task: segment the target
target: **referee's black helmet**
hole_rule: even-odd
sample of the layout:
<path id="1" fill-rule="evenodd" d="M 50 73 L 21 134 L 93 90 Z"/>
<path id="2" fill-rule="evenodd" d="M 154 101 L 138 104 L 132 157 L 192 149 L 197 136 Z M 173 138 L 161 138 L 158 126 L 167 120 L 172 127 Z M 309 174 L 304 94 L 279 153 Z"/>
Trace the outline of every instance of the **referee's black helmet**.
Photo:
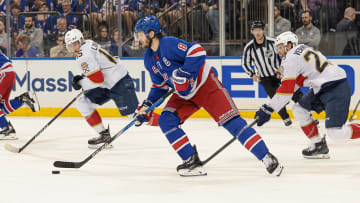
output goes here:
<path id="1" fill-rule="evenodd" d="M 255 28 L 259 28 L 264 29 L 265 27 L 265 25 L 263 21 L 259 20 L 256 20 L 252 22 L 251 29 L 252 30 Z"/>

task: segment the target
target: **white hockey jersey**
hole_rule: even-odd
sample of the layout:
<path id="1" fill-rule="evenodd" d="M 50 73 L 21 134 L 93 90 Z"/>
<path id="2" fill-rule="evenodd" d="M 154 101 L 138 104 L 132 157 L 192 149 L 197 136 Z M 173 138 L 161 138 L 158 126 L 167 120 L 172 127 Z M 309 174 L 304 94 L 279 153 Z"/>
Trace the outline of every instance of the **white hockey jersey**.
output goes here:
<path id="1" fill-rule="evenodd" d="M 287 53 L 286 58 L 283 58 L 281 65 L 283 69 L 283 76 L 282 80 L 281 85 L 277 90 L 276 94 L 271 100 L 269 104 L 273 109 L 277 112 L 290 101 L 294 92 L 300 87 L 309 87 L 313 88 L 315 94 L 319 92 L 323 84 L 333 81 L 341 80 L 347 77 L 345 72 L 343 69 L 327 60 L 325 56 L 319 52 L 314 50 L 306 45 L 301 44 L 293 48 Z"/>
<path id="2" fill-rule="evenodd" d="M 76 57 L 76 61 L 85 76 L 80 82 L 81 85 L 84 90 L 87 90 L 99 87 L 111 89 L 117 82 L 127 75 L 128 71 L 121 62 L 120 59 L 116 58 L 109 54 L 106 50 L 102 49 L 100 45 L 95 42 L 91 40 L 85 40 L 80 49 L 78 56 Z"/>

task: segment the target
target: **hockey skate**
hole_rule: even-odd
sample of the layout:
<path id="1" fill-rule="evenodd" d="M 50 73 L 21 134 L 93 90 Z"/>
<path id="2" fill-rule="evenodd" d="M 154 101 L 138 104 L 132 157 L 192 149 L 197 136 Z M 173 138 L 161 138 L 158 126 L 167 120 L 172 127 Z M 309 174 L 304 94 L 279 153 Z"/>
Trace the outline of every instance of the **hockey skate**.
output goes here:
<path id="1" fill-rule="evenodd" d="M 8 125 L 3 128 L 0 132 L 0 140 L 14 140 L 19 139 L 16 136 L 16 132 L 14 128 L 13 127 L 9 121 Z"/>
<path id="2" fill-rule="evenodd" d="M 91 149 L 96 149 L 100 147 L 106 142 L 108 142 L 111 138 L 109 128 L 101 132 L 99 136 L 88 140 L 88 147 Z M 109 149 L 114 147 L 110 144 L 106 146 L 106 149 Z"/>
<path id="3" fill-rule="evenodd" d="M 272 174 L 276 176 L 280 176 L 281 175 L 284 168 L 284 166 L 279 163 L 277 158 L 269 152 L 264 158 L 262 161 L 264 163 L 269 174 Z"/>
<path id="4" fill-rule="evenodd" d="M 290 118 L 285 119 L 283 121 L 285 126 L 289 126 L 292 125 L 292 122 Z"/>
<path id="5" fill-rule="evenodd" d="M 197 176 L 203 176 L 207 175 L 206 171 L 202 168 L 202 164 L 198 156 L 198 155 L 195 144 L 193 147 L 195 151 L 195 152 L 188 160 L 184 161 L 184 163 L 178 166 L 177 167 L 177 172 L 178 172 L 180 176 L 186 177 Z"/>
<path id="6" fill-rule="evenodd" d="M 35 92 L 26 92 L 17 97 L 16 98 L 20 99 L 21 103 L 25 104 L 34 112 L 39 111 L 40 109 L 39 103 L 36 95 Z"/>
<path id="7" fill-rule="evenodd" d="M 303 157 L 309 159 L 328 159 L 330 158 L 329 154 L 329 150 L 326 142 L 325 135 L 321 140 L 320 142 L 313 144 L 312 144 L 307 148 L 302 151 Z"/>

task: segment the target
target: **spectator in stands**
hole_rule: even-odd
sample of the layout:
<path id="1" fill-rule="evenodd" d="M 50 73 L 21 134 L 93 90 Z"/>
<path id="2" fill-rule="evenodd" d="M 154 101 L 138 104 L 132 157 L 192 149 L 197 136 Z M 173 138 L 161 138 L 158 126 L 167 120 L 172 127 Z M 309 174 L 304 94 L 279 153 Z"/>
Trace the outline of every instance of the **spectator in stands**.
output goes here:
<path id="1" fill-rule="evenodd" d="M 5 32 L 5 28 L 4 21 L 0 20 L 0 47 L 3 52 L 5 52 L 6 48 L 7 50 L 7 45 L 8 41 L 7 38 L 7 33 Z"/>
<path id="2" fill-rule="evenodd" d="M 15 33 L 15 35 L 20 32 L 24 29 L 25 21 L 25 16 L 23 15 L 19 15 L 19 14 L 21 11 L 20 5 L 12 3 L 10 7 L 11 9 L 12 16 L 11 17 L 11 33 Z"/>
<path id="3" fill-rule="evenodd" d="M 57 22 L 55 30 L 55 34 L 64 35 L 65 35 L 65 34 L 68 30 L 67 21 L 65 17 L 61 17 L 57 19 Z"/>
<path id="4" fill-rule="evenodd" d="M 86 22 L 90 22 L 92 27 L 97 29 L 98 25 L 98 24 L 101 20 L 101 14 L 100 14 L 97 6 L 94 2 L 94 0 L 78 0 L 79 4 L 77 8 L 78 13 L 79 12 L 86 13 L 90 15 L 90 20 L 85 14 L 83 17 L 84 21 Z M 96 29 L 95 30 L 95 34 L 99 34 Z M 86 24 L 88 23 L 84 23 Z"/>
<path id="5" fill-rule="evenodd" d="M 65 17 L 67 22 L 68 28 L 70 30 L 78 27 L 79 17 L 78 15 L 74 15 L 71 9 L 71 0 L 62 0 L 62 4 L 61 2 L 62 8 L 62 17 Z"/>
<path id="6" fill-rule="evenodd" d="M 29 4 L 28 0 L 12 0 L 12 3 L 20 6 L 20 11 L 23 12 L 28 12 L 29 10 Z"/>
<path id="7" fill-rule="evenodd" d="M 318 50 L 320 42 L 321 37 L 320 30 L 312 24 L 312 17 L 309 11 L 304 11 L 302 14 L 302 20 L 303 26 L 302 26 L 296 30 L 295 34 L 297 35 L 299 40 L 298 43 L 300 44 L 304 44 L 314 48 L 316 50 Z"/>
<path id="8" fill-rule="evenodd" d="M 37 14 L 35 18 L 35 27 L 42 29 L 43 29 L 44 34 L 47 35 L 51 33 L 55 30 L 56 24 L 56 17 L 52 15 L 48 14 Z M 47 3 L 43 2 L 40 6 L 39 11 L 42 12 L 48 12 L 49 10 Z"/>
<path id="9" fill-rule="evenodd" d="M 108 30 L 107 26 L 105 22 L 101 23 L 100 24 L 98 27 L 98 31 L 100 34 L 96 37 L 94 41 L 101 45 L 101 47 L 107 51 L 108 52 L 110 52 L 111 42 L 111 40 L 109 38 Z"/>
<path id="10" fill-rule="evenodd" d="M 301 0 L 301 7 L 302 7 L 301 11 L 310 11 L 311 15 L 312 15 L 313 19 L 312 23 L 316 26 L 320 28 L 321 28 L 322 32 L 326 32 L 331 29 L 331 31 L 335 30 L 337 19 L 338 10 L 337 5 L 337 0 Z M 321 26 L 320 23 L 320 18 L 325 19 L 327 19 L 322 21 Z"/>
<path id="11" fill-rule="evenodd" d="M 64 0 L 53 0 L 56 1 L 55 8 L 54 10 L 59 12 L 61 13 L 65 12 L 63 10 L 63 6 L 62 4 Z M 76 11 L 77 3 L 78 5 L 78 0 L 70 0 L 71 6 L 70 5 L 71 11 Z M 49 1 L 53 1 L 51 0 L 46 0 Z"/>
<path id="12" fill-rule="evenodd" d="M 206 16 L 208 20 L 211 30 L 212 31 L 214 40 L 217 41 L 219 40 L 219 21 L 218 0 L 208 0 L 208 2 L 207 4 L 203 4 L 203 11 L 206 12 Z"/>
<path id="13" fill-rule="evenodd" d="M 284 18 L 280 15 L 280 8 L 278 4 L 275 4 L 274 9 L 274 37 L 275 37 L 282 33 L 287 31 L 291 31 L 291 24 L 289 20 Z M 266 25 L 265 30 L 265 35 L 268 36 L 268 25 Z"/>
<path id="14" fill-rule="evenodd" d="M 40 56 L 40 52 L 36 47 L 32 46 L 31 47 L 30 38 L 28 35 L 24 34 L 20 34 L 17 41 L 19 49 L 18 49 L 16 53 L 16 57 L 38 57 Z"/>
<path id="15" fill-rule="evenodd" d="M 343 55 L 360 55 L 360 46 L 359 42 L 360 40 L 358 37 L 359 33 L 359 29 L 355 23 L 356 16 L 356 12 L 354 8 L 350 7 L 349 7 L 345 9 L 344 18 L 337 24 L 336 29 L 336 38 L 335 43 L 336 51 L 336 55 L 340 56 Z"/>
<path id="16" fill-rule="evenodd" d="M 65 36 L 63 35 L 57 35 L 56 38 L 57 46 L 51 48 L 50 51 L 50 57 L 75 57 L 75 54 L 69 52 L 65 46 L 64 42 Z"/>
<path id="17" fill-rule="evenodd" d="M 35 24 L 34 16 L 25 16 L 25 30 L 20 33 L 21 34 L 25 34 L 29 36 L 30 37 L 31 45 L 35 47 L 40 51 L 41 55 L 43 55 L 43 30 L 41 29 L 35 28 L 34 24 Z"/>
<path id="18" fill-rule="evenodd" d="M 5 16 L 6 14 L 6 0 L 0 0 L 0 16 Z"/>
<path id="19" fill-rule="evenodd" d="M 119 38 L 119 31 L 116 27 L 112 32 L 111 37 L 111 41 L 110 54 L 113 56 L 119 56 L 118 51 L 118 44 L 120 43 Z M 122 57 L 127 57 L 131 55 L 129 55 L 130 47 L 128 45 L 124 44 L 122 44 Z M 121 34 L 120 36 L 122 36 Z"/>

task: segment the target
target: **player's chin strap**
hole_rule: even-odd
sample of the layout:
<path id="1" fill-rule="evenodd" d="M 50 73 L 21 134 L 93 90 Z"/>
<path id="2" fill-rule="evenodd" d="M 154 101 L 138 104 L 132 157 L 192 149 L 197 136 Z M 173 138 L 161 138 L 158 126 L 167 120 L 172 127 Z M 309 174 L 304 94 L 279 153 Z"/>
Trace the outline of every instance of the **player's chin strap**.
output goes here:
<path id="1" fill-rule="evenodd" d="M 148 35 L 147 38 L 149 41 L 149 48 L 151 48 L 152 42 L 155 36 L 154 34 L 154 37 L 150 38 L 149 37 Z"/>

